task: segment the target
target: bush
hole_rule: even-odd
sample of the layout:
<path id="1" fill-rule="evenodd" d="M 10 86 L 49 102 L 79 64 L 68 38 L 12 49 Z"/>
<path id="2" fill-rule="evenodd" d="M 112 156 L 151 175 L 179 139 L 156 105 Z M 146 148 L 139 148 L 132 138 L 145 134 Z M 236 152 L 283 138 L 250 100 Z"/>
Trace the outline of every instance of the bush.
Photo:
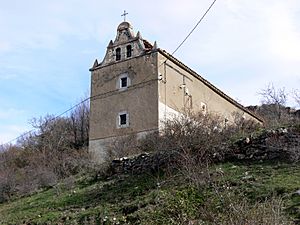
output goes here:
<path id="1" fill-rule="evenodd" d="M 237 114 L 235 116 L 235 124 L 228 125 L 224 126 L 224 119 L 216 115 L 198 113 L 196 114 L 183 115 L 175 117 L 170 120 L 165 121 L 162 131 L 159 135 L 155 133 L 148 135 L 140 144 L 143 151 L 147 150 L 156 151 L 162 151 L 171 153 L 176 156 L 176 160 L 172 160 L 168 168 L 172 170 L 175 169 L 183 173 L 187 180 L 194 184 L 201 186 L 203 182 L 206 178 L 202 171 L 209 165 L 214 162 L 222 161 L 227 154 L 232 151 L 230 147 L 232 138 L 238 135 L 246 135 L 258 128 L 257 124 L 251 121 L 246 120 Z"/>
<path id="2" fill-rule="evenodd" d="M 243 196 L 233 191 L 230 186 L 224 185 L 226 186 L 214 186 L 213 191 L 213 195 L 206 201 L 204 205 L 199 212 L 202 216 L 201 217 L 202 219 L 210 224 L 238 225 L 242 224 L 261 225 L 259 224 L 270 225 L 284 225 L 293 224 L 292 219 L 287 217 L 284 212 L 285 207 L 281 198 L 277 197 L 272 197 L 262 202 L 257 201 L 252 203 L 247 199 Z"/>
<path id="3" fill-rule="evenodd" d="M 112 160 L 116 158 L 121 158 L 127 156 L 131 156 L 142 152 L 139 148 L 139 140 L 138 140 L 136 135 L 134 134 L 130 134 L 132 135 L 125 135 L 117 138 L 112 142 L 108 148 L 108 159 L 111 160 Z"/>
<path id="4" fill-rule="evenodd" d="M 148 218 L 143 218 L 147 224 L 187 224 L 236 225 L 244 224 L 259 225 L 263 224 L 266 225 L 284 225 L 293 224 L 292 219 L 287 217 L 284 212 L 285 206 L 281 198 L 279 197 L 271 197 L 262 201 L 251 201 L 244 196 L 243 193 L 226 184 L 220 174 L 214 174 L 206 184 L 205 189 L 201 190 L 194 186 L 184 187 L 178 190 L 172 190 L 166 191 L 162 189 L 157 193 L 156 204 L 153 208 L 152 213 L 148 214 Z"/>
<path id="5" fill-rule="evenodd" d="M 6 146 L 1 146 L 0 159 L 0 190 L 1 192 L 0 201 L 5 201 L 13 196 L 28 194 L 35 191 L 40 188 L 53 186 L 60 180 L 75 174 L 88 166 L 89 159 L 87 147 L 88 141 L 88 114 L 89 112 L 88 105 L 85 101 L 83 104 L 79 105 L 71 112 L 71 117 L 56 117 L 48 115 L 37 119 L 33 119 L 31 123 L 35 130 L 26 134 L 19 138 L 16 145 Z"/>

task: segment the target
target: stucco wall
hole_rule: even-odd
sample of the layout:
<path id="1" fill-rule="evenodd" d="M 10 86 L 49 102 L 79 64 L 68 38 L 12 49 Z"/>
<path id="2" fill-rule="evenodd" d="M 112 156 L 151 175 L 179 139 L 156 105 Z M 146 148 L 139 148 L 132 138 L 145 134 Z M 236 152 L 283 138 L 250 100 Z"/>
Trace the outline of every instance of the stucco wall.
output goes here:
<path id="1" fill-rule="evenodd" d="M 116 138 L 130 134 L 145 134 L 162 128 L 162 120 L 167 119 L 179 113 L 183 113 L 186 111 L 202 111 L 205 104 L 207 113 L 218 113 L 231 122 L 233 121 L 233 113 L 236 112 L 248 119 L 256 119 L 246 111 L 231 102 L 200 79 L 179 63 L 175 61 L 169 60 L 158 50 L 150 52 L 142 56 L 138 56 L 97 67 L 92 69 L 91 92 L 90 133 L 89 150 L 92 154 L 94 159 L 99 162 L 104 161 L 107 156 L 107 148 Z M 127 112 L 129 116 L 129 126 L 120 128 L 118 125 L 118 114 L 121 112 Z M 119 78 L 127 72 L 130 82 L 129 88 L 119 89 Z"/>
<path id="2" fill-rule="evenodd" d="M 216 92 L 181 66 L 174 62 L 170 60 L 165 61 L 167 59 L 163 54 L 159 53 L 158 58 L 161 66 L 159 66 L 158 70 L 161 75 L 162 79 L 159 83 L 159 101 L 171 108 L 177 111 L 183 112 L 186 111 L 195 111 L 195 112 L 203 110 L 203 105 L 205 105 L 207 113 L 216 113 L 222 116 L 228 120 L 228 122 L 233 122 L 233 114 L 234 112 L 238 113 L 243 116 L 247 119 L 252 119 L 257 122 L 261 122 L 255 118 L 245 111 L 241 109 L 227 100 L 222 96 Z"/>
<path id="3" fill-rule="evenodd" d="M 92 71 L 91 107 L 90 124 L 90 141 L 100 139 L 127 134 L 127 133 L 140 132 L 158 128 L 158 87 L 156 63 L 156 53 L 154 53 L 118 62 Z M 126 111 L 129 115 L 129 126 L 125 128 L 118 128 L 117 125 L 118 112 Z M 118 84 L 119 76 L 127 71 L 131 83 L 128 88 L 121 90 L 118 89 Z"/>

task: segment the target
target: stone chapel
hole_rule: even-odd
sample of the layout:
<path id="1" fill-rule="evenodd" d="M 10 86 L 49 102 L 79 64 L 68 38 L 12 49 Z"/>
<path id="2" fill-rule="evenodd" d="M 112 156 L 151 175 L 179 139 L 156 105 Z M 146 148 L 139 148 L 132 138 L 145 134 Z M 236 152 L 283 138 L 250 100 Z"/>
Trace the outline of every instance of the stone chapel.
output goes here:
<path id="1" fill-rule="evenodd" d="M 167 52 L 157 47 L 156 41 L 152 44 L 143 38 L 139 32 L 135 34 L 130 23 L 125 21 L 118 26 L 115 40 L 109 42 L 104 59 L 100 63 L 96 59 L 91 69 L 90 131 L 89 138 L 89 150 L 92 154 L 94 159 L 99 162 L 103 161 L 107 156 L 107 147 L 117 138 L 125 135 L 136 134 L 138 138 L 154 131 L 158 131 L 163 120 L 165 120 L 169 115 L 182 113 L 187 110 L 216 113 L 224 117 L 224 123 L 230 123 L 233 119 L 233 113 L 239 113 L 246 119 L 254 120 L 259 123 L 263 122 L 260 118 L 227 95 L 213 85 L 194 71 Z"/>

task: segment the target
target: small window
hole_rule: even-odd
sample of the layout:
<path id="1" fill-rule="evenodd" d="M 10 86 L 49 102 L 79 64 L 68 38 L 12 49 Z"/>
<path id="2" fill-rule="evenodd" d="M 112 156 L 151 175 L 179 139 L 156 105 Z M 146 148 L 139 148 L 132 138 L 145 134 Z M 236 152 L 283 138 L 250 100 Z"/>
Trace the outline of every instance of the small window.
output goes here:
<path id="1" fill-rule="evenodd" d="M 129 85 L 130 87 L 131 82 L 129 77 L 128 74 L 129 73 L 124 73 L 120 75 L 117 82 L 117 88 L 121 90 L 123 90 L 127 88 Z"/>
<path id="2" fill-rule="evenodd" d="M 129 116 L 127 112 L 125 110 L 124 112 L 120 112 L 118 115 L 117 122 L 117 127 L 120 128 L 128 127 L 129 125 Z"/>
<path id="3" fill-rule="evenodd" d="M 116 51 L 116 61 L 122 60 L 121 59 L 121 48 L 117 48 Z"/>
<path id="4" fill-rule="evenodd" d="M 125 114 L 121 114 L 120 117 L 120 126 L 123 126 L 127 124 L 127 115 Z"/>
<path id="5" fill-rule="evenodd" d="M 131 45 L 127 45 L 126 50 L 126 54 L 127 58 L 131 57 L 132 55 L 132 46 Z"/>
<path id="6" fill-rule="evenodd" d="M 203 115 L 206 115 L 207 111 L 207 105 L 205 103 L 201 102 L 200 107 L 201 107 L 201 111 Z"/>
<path id="7" fill-rule="evenodd" d="M 127 83 L 128 78 L 126 77 L 122 77 L 124 78 L 120 78 L 120 88 L 124 88 L 128 86 L 127 85 L 128 81 Z"/>

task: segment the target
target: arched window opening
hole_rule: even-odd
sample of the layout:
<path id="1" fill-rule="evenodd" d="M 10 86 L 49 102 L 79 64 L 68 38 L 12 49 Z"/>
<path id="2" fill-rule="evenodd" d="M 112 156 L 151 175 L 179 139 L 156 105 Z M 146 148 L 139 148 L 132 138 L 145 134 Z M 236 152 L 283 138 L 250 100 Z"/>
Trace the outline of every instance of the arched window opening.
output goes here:
<path id="1" fill-rule="evenodd" d="M 121 48 L 117 48 L 116 51 L 116 61 L 122 60 L 121 59 Z"/>
<path id="2" fill-rule="evenodd" d="M 126 53 L 127 58 L 128 58 L 132 56 L 132 46 L 131 45 L 127 45 L 126 50 L 127 50 Z"/>

